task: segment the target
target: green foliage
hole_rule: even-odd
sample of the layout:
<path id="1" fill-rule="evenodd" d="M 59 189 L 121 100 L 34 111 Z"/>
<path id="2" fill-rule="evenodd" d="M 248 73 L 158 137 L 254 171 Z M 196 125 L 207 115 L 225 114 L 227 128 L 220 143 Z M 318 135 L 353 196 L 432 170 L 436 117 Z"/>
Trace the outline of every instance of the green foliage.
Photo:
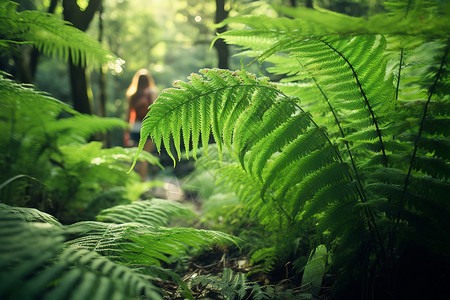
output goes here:
<path id="1" fill-rule="evenodd" d="M 340 200 L 355 201 L 357 195 L 350 178 L 347 168 L 341 163 L 339 155 L 331 144 L 326 135 L 296 103 L 296 99 L 279 92 L 265 79 L 255 79 L 244 71 L 236 72 L 220 70 L 203 70 L 204 75 L 192 75 L 190 84 L 178 83 L 184 89 L 170 89 L 163 92 L 158 100 L 153 106 L 143 126 L 144 135 L 148 128 L 159 149 L 158 141 L 162 141 L 170 153 L 169 139 L 157 135 L 165 133 L 157 123 L 170 118 L 172 124 L 178 120 L 187 120 L 172 132 L 175 145 L 175 149 L 179 148 L 180 138 L 176 136 L 180 129 L 184 134 L 185 146 L 193 145 L 193 156 L 196 156 L 196 145 L 200 139 L 200 134 L 195 134 L 195 129 L 212 128 L 213 135 L 219 139 L 218 150 L 221 158 L 221 142 L 226 148 L 233 149 L 234 158 L 240 163 L 224 165 L 219 172 L 249 209 L 260 221 L 276 233 L 276 242 L 284 250 L 292 247 L 278 243 L 289 235 L 289 241 L 295 235 L 306 217 L 302 219 L 300 213 L 313 215 L 316 206 L 322 207 L 334 201 Z M 202 132 L 203 149 L 206 149 L 210 132 Z M 297 189 L 297 185 L 308 186 L 310 190 Z M 187 115 L 199 114 L 198 118 L 187 118 Z M 163 99 L 169 99 L 174 102 L 158 102 Z M 200 112 L 195 111 L 195 107 L 201 107 Z M 157 114 L 168 111 L 167 115 Z M 191 135 L 191 141 L 185 139 Z M 315 194 L 316 190 L 322 193 Z"/>
<path id="2" fill-rule="evenodd" d="M 282 198 L 288 193 L 294 193 L 293 186 L 305 180 L 320 176 L 322 171 L 341 167 L 340 157 L 322 130 L 311 120 L 310 115 L 303 111 L 296 105 L 295 100 L 279 92 L 265 79 L 255 79 L 244 71 L 240 72 L 204 70 L 204 75 L 192 75 L 189 83 L 177 82 L 178 89 L 167 89 L 158 98 L 169 100 L 156 102 L 143 123 L 142 136 L 151 135 L 159 150 L 163 141 L 169 155 L 173 157 L 170 147 L 170 137 L 172 136 L 177 154 L 180 159 L 180 132 L 182 132 L 184 144 L 187 150 L 192 143 L 193 154 L 196 158 L 197 145 L 200 140 L 206 150 L 211 132 L 218 142 L 219 156 L 221 156 L 222 142 L 225 147 L 233 150 L 233 155 L 240 163 L 241 167 L 253 176 L 263 180 L 260 195 L 264 203 L 265 198 Z M 275 207 L 291 223 L 302 208 L 294 203 L 276 202 Z M 344 168 L 339 178 L 321 177 L 319 189 L 324 186 L 332 187 L 337 184 L 344 185 L 348 182 L 349 176 Z M 162 125 L 163 120 L 173 125 L 171 129 Z M 332 201 L 336 198 L 332 197 L 327 200 Z M 288 178 L 280 177 L 281 173 Z"/>
<path id="3" fill-rule="evenodd" d="M 237 273 L 228 268 L 224 268 L 223 272 L 218 275 L 197 275 L 192 277 L 189 283 L 193 291 L 200 290 L 200 297 L 208 297 L 216 299 L 253 299 L 257 300 L 268 299 L 311 299 L 307 297 L 303 298 L 300 296 L 295 296 L 292 290 L 289 289 L 283 290 L 283 288 L 278 286 L 262 286 L 255 282 L 250 282 L 243 273 Z"/>
<path id="4" fill-rule="evenodd" d="M 317 295 L 320 293 L 320 289 L 322 285 L 322 280 L 326 270 L 327 256 L 327 250 L 324 245 L 320 245 L 312 251 L 307 263 L 305 267 L 304 273 L 302 277 L 302 286 L 306 289 L 310 289 L 313 294 Z"/>
<path id="5" fill-rule="evenodd" d="M 193 286 L 197 286 L 197 288 L 204 286 L 208 290 L 205 295 L 212 295 L 217 297 L 217 299 L 246 299 L 247 295 L 251 295 L 253 299 L 270 299 L 267 293 L 264 292 L 258 284 L 248 282 L 244 274 L 240 273 L 235 273 L 230 269 L 224 267 L 223 273 L 217 276 L 209 275 L 200 275 L 193 277 L 190 283 Z M 214 294 L 213 291 L 219 294 L 218 295 Z"/>
<path id="6" fill-rule="evenodd" d="M 10 207 L 1 203 L 0 220 L 0 261 L 2 282 L 0 288 L 1 299 L 15 299 L 19 298 L 36 299 L 40 297 L 52 299 L 66 299 L 70 297 L 83 299 L 94 294 L 96 299 L 120 298 L 125 299 L 141 296 L 145 299 L 161 299 L 159 291 L 151 282 L 157 278 L 169 278 L 183 286 L 186 297 L 191 298 L 189 290 L 175 273 L 159 268 L 161 262 L 171 263 L 170 257 L 181 257 L 190 249 L 222 243 L 234 243 L 235 239 L 223 233 L 189 228 L 170 228 L 160 227 L 159 222 L 167 223 L 170 216 L 179 214 L 182 209 L 178 204 L 177 209 L 167 210 L 167 215 L 161 215 L 154 223 L 143 217 L 144 223 L 123 223 L 119 224 L 96 222 L 80 222 L 64 227 L 52 216 L 31 208 Z M 113 210 L 131 211 L 137 206 L 132 204 L 126 208 L 122 206 L 109 209 L 101 214 L 103 218 Z M 147 215 L 155 207 L 147 207 Z"/>
<path id="7" fill-rule="evenodd" d="M 0 140 L 0 299 L 162 299 L 160 290 L 154 283 L 161 280 L 173 280 L 184 290 L 180 292 L 185 298 L 192 299 L 189 289 L 175 272 L 162 268 L 161 264 L 170 264 L 194 249 L 220 244 L 235 243 L 235 238 L 219 232 L 189 228 L 165 228 L 172 216 L 187 215 L 189 210 L 177 203 L 157 199 L 111 208 L 102 212 L 98 219 L 117 223 L 88 221 L 72 223 L 80 219 L 94 219 L 99 210 L 122 202 L 129 203 L 127 188 L 135 186 L 139 179 L 137 174 L 127 174 L 128 166 L 137 152 L 137 148 L 125 149 L 121 148 L 103 149 L 101 142 L 88 142 L 94 134 L 116 128 L 125 128 L 127 123 L 119 119 L 82 115 L 63 103 L 28 86 L 15 83 L 3 71 L 0 75 L 0 129 L 2 133 Z M 1 37 L 27 40 L 48 54 L 60 53 L 66 60 L 70 55 L 75 63 L 99 59 L 107 52 L 94 45 L 80 33 L 53 17 L 34 12 L 16 13 L 15 4 L 2 2 L 0 6 L 0 25 L 12 30 Z M 139 158 L 160 166 L 156 158 L 148 153 Z M 7 50 L 12 50 L 13 41 L 1 40 L 0 45 Z M 141 212 L 141 216 L 132 215 L 137 209 Z M 123 214 L 119 221 L 118 210 Z M 30 206 L 37 208 L 17 207 Z"/>
<path id="8" fill-rule="evenodd" d="M 193 211 L 177 202 L 165 199 L 154 199 L 150 200 L 136 201 L 133 204 L 121 205 L 106 209 L 101 211 L 97 217 L 97 220 L 105 222 L 121 224 L 119 223 L 139 223 L 147 225 L 167 226 L 171 217 L 178 216 L 188 216 L 193 215 Z"/>
<path id="9" fill-rule="evenodd" d="M 131 162 L 136 153 L 136 148 L 125 149 L 121 148 L 103 149 L 100 142 L 86 143 L 94 134 L 128 126 L 126 122 L 113 118 L 104 118 L 88 115 L 81 115 L 65 104 L 51 97 L 36 91 L 32 87 L 18 84 L 7 78 L 3 73 L 0 77 L 0 96 L 2 100 L 0 104 L 0 128 L 3 133 L 0 138 L 1 143 L 0 150 L 0 180 L 1 184 L 0 197 L 6 204 L 33 206 L 56 215 L 64 223 L 72 222 L 78 218 L 92 218 L 101 209 L 126 200 L 126 186 L 139 180 L 136 174 L 127 175 L 127 163 Z M 158 159 L 147 153 L 139 158 L 153 164 L 159 165 Z"/>
<path id="10" fill-rule="evenodd" d="M 219 161 L 219 154 L 215 145 L 209 145 L 208 156 L 200 156 L 196 163 L 196 171 L 202 180 L 199 186 L 202 203 L 202 223 L 209 227 L 232 234 L 245 241 L 241 246 L 241 252 L 249 256 L 252 268 L 248 275 L 255 273 L 272 271 L 289 260 L 295 259 L 297 269 L 301 269 L 307 261 L 308 250 L 315 242 L 310 233 L 314 231 L 314 226 L 309 222 L 287 222 L 282 215 L 270 212 L 278 209 L 272 202 L 264 202 L 260 195 L 262 184 L 248 173 L 224 151 L 222 161 Z M 211 189 L 210 184 L 215 184 Z"/>
<path id="11" fill-rule="evenodd" d="M 113 298 L 132 299 L 139 296 L 143 296 L 148 299 L 162 299 L 156 287 L 143 275 L 131 269 L 112 261 L 98 253 L 63 245 L 67 231 L 59 226 L 55 227 L 47 223 L 29 222 L 24 220 L 28 215 L 36 214 L 36 210 L 24 208 L 16 208 L 3 205 L 0 214 L 0 259 L 1 273 L 0 296 L 4 299 L 65 299 L 72 298 L 84 299 L 91 297 L 98 299 L 109 299 Z M 23 216 L 13 212 L 22 211 Z"/>
<path id="12" fill-rule="evenodd" d="M 193 228 L 170 228 L 158 227 L 154 225 L 145 225 L 138 223 L 130 223 L 116 224 L 88 221 L 71 224 L 69 229 L 75 233 L 79 232 L 81 236 L 76 238 L 68 243 L 79 248 L 100 252 L 107 256 L 120 261 L 125 264 L 133 267 L 145 265 L 160 265 L 160 261 L 170 263 L 169 255 L 178 256 L 184 255 L 190 247 L 194 247 L 199 248 L 203 246 L 212 244 L 223 241 L 232 242 L 233 238 L 230 236 L 219 232 L 204 230 L 197 230 Z"/>
<path id="13" fill-rule="evenodd" d="M 224 24 L 237 24 L 246 28 L 227 31 L 218 37 L 245 48 L 245 54 L 273 63 L 270 71 L 283 76 L 283 82 L 276 86 L 265 78 L 257 78 L 244 70 L 236 71 L 206 69 L 190 76 L 188 82 L 176 82 L 173 88 L 164 90 L 149 112 L 142 129 L 140 150 L 148 135 L 155 141 L 159 150 L 163 145 L 174 160 L 181 158 L 181 142 L 196 158 L 199 143 L 203 146 L 203 152 L 207 157 L 210 135 L 216 142 L 221 161 L 223 149 L 227 149 L 236 163 L 222 165 L 218 172 L 224 174 L 240 199 L 254 211 L 263 224 L 278 226 L 280 232 L 292 232 L 292 239 L 301 236 L 301 224 L 313 222 L 319 239 L 325 240 L 333 260 L 332 269 L 336 274 L 336 284 L 350 294 L 360 289 L 360 296 L 369 298 L 376 278 L 380 276 L 384 284 L 395 294 L 402 290 L 407 282 L 421 282 L 405 265 L 428 265 L 426 257 L 433 257 L 432 261 L 448 260 L 450 241 L 448 237 L 450 208 L 446 202 L 450 184 L 448 164 L 449 75 L 448 4 L 430 1 L 405 1 L 400 5 L 387 3 L 390 12 L 365 19 L 350 17 L 319 9 L 314 11 L 302 8 L 284 11 L 294 17 L 273 19 L 266 16 L 246 16 L 227 19 Z M 397 288 L 387 284 L 401 278 Z M 422 254 L 411 252 L 416 247 L 420 247 Z M 362 284 L 355 289 L 347 287 L 345 281 L 354 286 Z"/>
<path id="14" fill-rule="evenodd" d="M 101 44 L 85 35 L 84 33 L 54 15 L 29 10 L 20 12 L 16 11 L 18 4 L 12 1 L 7 0 L 0 3 L 0 28 L 2 28 L 2 37 L 0 40 L 0 48 L 2 51 L 11 49 L 14 44 L 31 44 L 44 54 L 48 56 L 57 56 L 66 61 L 70 60 L 77 64 L 85 65 L 87 63 L 104 63 L 109 62 L 116 63 L 121 61 L 117 57 L 102 47 Z"/>
<path id="15" fill-rule="evenodd" d="M 48 214 L 32 208 L 28 208 L 14 207 L 10 206 L 0 203 L 0 207 L 2 212 L 7 213 L 13 218 L 15 218 L 21 221 L 28 222 L 37 222 L 46 223 L 58 227 L 62 226 L 56 219 L 56 218 Z"/>

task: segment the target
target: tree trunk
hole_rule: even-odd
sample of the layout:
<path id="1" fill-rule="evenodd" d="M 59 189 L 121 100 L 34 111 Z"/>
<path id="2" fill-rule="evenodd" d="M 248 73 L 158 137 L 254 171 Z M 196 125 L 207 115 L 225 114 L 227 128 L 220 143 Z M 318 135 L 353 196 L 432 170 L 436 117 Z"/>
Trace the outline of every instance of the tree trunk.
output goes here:
<path id="1" fill-rule="evenodd" d="M 218 39 L 214 45 L 216 48 L 218 55 L 218 68 L 224 69 L 228 69 L 229 51 L 228 46 L 222 39 Z M 225 10 L 225 0 L 216 0 L 216 14 L 215 19 L 216 23 L 220 23 L 222 21 L 227 18 L 229 11 Z M 217 33 L 222 33 L 227 30 L 227 26 L 224 26 L 217 29 Z"/>
<path id="2" fill-rule="evenodd" d="M 106 117 L 107 115 L 106 111 L 107 93 L 107 85 L 106 87 L 107 82 L 106 73 L 103 66 L 100 66 L 99 71 L 99 86 L 100 90 L 99 94 L 98 111 L 98 115 L 101 117 Z M 102 14 L 103 12 L 103 5 L 100 5 L 99 12 L 99 30 L 98 41 L 102 44 L 104 31 Z M 109 148 L 111 145 L 111 141 L 109 132 L 99 134 L 101 139 L 106 147 Z"/>
<path id="3" fill-rule="evenodd" d="M 106 102 L 107 98 L 106 79 L 106 74 L 104 71 L 103 66 L 100 66 L 99 71 L 99 87 L 100 85 L 99 99 L 98 114 L 102 117 L 106 117 Z M 100 5 L 99 12 L 99 31 L 98 40 L 101 44 L 103 40 L 103 34 L 104 32 L 102 15 L 103 11 L 103 7 L 104 6 Z"/>
<path id="4" fill-rule="evenodd" d="M 75 65 L 69 62 L 71 87 L 73 103 L 73 108 L 77 111 L 81 113 L 92 114 L 93 108 L 91 93 L 90 88 L 87 81 L 86 67 L 78 65 Z"/>
<path id="5" fill-rule="evenodd" d="M 93 110 L 92 97 L 92 93 L 90 89 L 90 86 L 87 81 L 86 66 L 75 65 L 69 60 L 72 93 L 72 97 L 74 109 L 82 113 L 92 114 Z M 103 0 L 90 0 L 88 5 L 84 11 L 79 7 L 76 0 L 63 0 L 63 14 L 65 20 L 71 22 L 73 26 L 83 31 L 86 31 L 95 14 L 98 10 L 102 1 Z"/>

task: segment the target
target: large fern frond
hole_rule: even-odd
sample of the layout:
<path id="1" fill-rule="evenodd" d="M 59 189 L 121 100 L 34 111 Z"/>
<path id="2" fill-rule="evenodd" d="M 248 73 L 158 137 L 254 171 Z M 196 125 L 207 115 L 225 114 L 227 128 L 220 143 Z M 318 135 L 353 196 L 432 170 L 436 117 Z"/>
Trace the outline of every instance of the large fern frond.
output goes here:
<path id="1" fill-rule="evenodd" d="M 322 213 L 329 207 L 337 206 L 340 210 L 334 210 L 342 228 L 348 228 L 356 224 L 363 224 L 363 230 L 375 230 L 375 219 L 370 207 L 366 207 L 357 214 L 353 212 L 356 204 L 360 201 L 366 202 L 360 191 L 360 186 L 354 182 L 349 168 L 343 161 L 335 145 L 331 143 L 324 131 L 313 122 L 310 115 L 299 107 L 296 98 L 289 97 L 279 91 L 265 79 L 258 79 L 243 71 L 234 72 L 223 70 L 202 70 L 200 74 L 192 74 L 188 83 L 177 82 L 174 88 L 163 91 L 151 108 L 143 123 L 141 146 L 149 134 L 160 150 L 162 144 L 171 154 L 170 141 L 174 141 L 174 147 L 178 157 L 182 134 L 186 149 L 192 149 L 194 158 L 199 143 L 203 144 L 203 152 L 208 156 L 207 150 L 210 134 L 216 139 L 219 162 L 224 148 L 228 149 L 236 164 L 225 163 L 218 171 L 256 218 L 270 230 L 284 232 L 289 236 L 279 235 L 280 240 L 274 239 L 276 243 L 292 238 L 301 231 L 302 223 L 309 223 L 313 217 L 320 231 L 334 231 L 330 236 L 339 236 L 339 228 L 321 226 L 322 221 L 326 224 L 333 222 Z M 293 247 L 281 245 L 275 249 L 280 257 L 291 251 Z M 183 124 L 175 125 L 179 120 L 183 120 Z M 173 126 L 166 126 L 167 122 Z M 354 218 L 347 218 L 350 214 Z"/>
<path id="2" fill-rule="evenodd" d="M 0 28 L 2 28 L 2 42 L 6 44 L 11 43 L 31 43 L 40 51 L 44 54 L 50 56 L 57 56 L 66 61 L 70 59 L 76 64 L 84 65 L 88 63 L 105 63 L 110 62 L 114 64 L 121 63 L 121 60 L 111 53 L 103 48 L 100 43 L 88 37 L 81 31 L 54 15 L 35 11 L 27 11 L 17 12 L 17 3 L 9 1 L 3 1 L 0 5 Z"/>
<path id="3" fill-rule="evenodd" d="M 272 39 L 271 45 L 259 44 L 242 44 L 233 40 L 240 35 L 241 31 L 229 31 L 221 36 L 227 42 L 234 43 L 253 50 L 253 54 L 260 60 L 266 60 L 274 62 L 276 66 L 269 68 L 272 72 L 290 75 L 285 81 L 300 81 L 297 91 L 302 91 L 302 106 L 307 107 L 315 117 L 316 121 L 326 125 L 332 137 L 351 138 L 354 126 L 367 128 L 367 136 L 352 137 L 359 141 L 358 146 L 365 150 L 370 150 L 376 152 L 382 152 L 385 167 L 387 163 L 387 156 L 383 133 L 386 125 L 384 120 L 380 118 L 377 108 L 389 109 L 388 102 L 392 97 L 395 87 L 385 78 L 387 74 L 383 71 L 389 57 L 386 53 L 386 42 L 384 36 L 364 34 L 350 36 L 345 34 L 339 35 L 340 31 L 336 30 L 332 36 L 316 34 L 312 37 L 307 37 L 301 30 L 285 29 L 280 30 L 277 24 L 278 18 L 272 22 L 268 21 L 263 24 L 254 20 L 248 23 L 246 19 L 236 21 L 250 27 L 249 31 L 257 35 L 269 35 Z M 304 95 L 305 83 L 308 83 L 312 91 L 317 91 L 309 97 Z M 320 29 L 320 22 L 316 20 L 315 26 Z M 298 21 L 307 21 L 307 17 Z M 256 19 L 265 17 L 252 17 Z"/>
<path id="4" fill-rule="evenodd" d="M 307 198 L 301 199 L 296 206 L 285 202 L 300 183 L 308 177 L 318 176 L 324 167 L 335 165 L 330 168 L 339 166 L 342 162 L 340 156 L 325 134 L 311 119 L 310 115 L 298 107 L 295 100 L 280 92 L 264 78 L 257 78 L 243 71 L 234 72 L 223 70 L 203 70 L 201 75 L 192 73 L 189 83 L 177 82 L 176 87 L 163 91 L 158 99 L 152 107 L 143 123 L 140 150 L 146 137 L 150 135 L 160 150 L 162 142 L 171 156 L 170 142 L 173 139 L 178 157 L 181 140 L 180 133 L 184 135 L 185 145 L 192 149 L 195 158 L 200 135 L 205 153 L 211 133 L 217 143 L 220 154 L 223 145 L 232 151 L 234 158 L 253 176 L 258 177 L 262 183 L 261 197 L 269 202 L 276 199 L 274 203 L 285 203 L 277 206 L 287 219 L 293 220 L 304 204 L 311 199 Z M 329 182 L 326 177 L 322 176 L 324 192 L 340 182 Z M 320 198 L 328 203 L 335 201 L 331 193 L 328 197 Z M 344 167 L 342 179 L 345 183 L 350 178 Z M 167 121 L 174 126 L 166 127 Z M 178 120 L 183 120 L 182 125 Z M 283 208 L 286 204 L 289 208 Z"/>
<path id="5" fill-rule="evenodd" d="M 446 255 L 449 243 L 447 238 L 449 207 L 441 199 L 448 189 L 448 130 L 449 107 L 448 42 L 449 23 L 443 20 L 449 17 L 448 5 L 437 1 L 405 1 L 390 2 L 387 6 L 392 12 L 364 20 L 343 16 L 325 10 L 281 9 L 295 19 L 271 19 L 266 17 L 230 18 L 227 23 L 248 27 L 229 31 L 218 37 L 244 48 L 243 54 L 275 64 L 268 70 L 286 77 L 279 86 L 286 94 L 298 96 L 302 106 L 310 111 L 317 123 L 326 126 L 331 140 L 338 145 L 343 158 L 351 167 L 353 183 L 341 182 L 342 186 L 329 193 L 344 193 L 335 197 L 346 200 L 327 205 L 320 201 L 322 192 L 315 179 L 299 184 L 296 199 L 302 199 L 308 193 L 317 200 L 306 203 L 301 216 L 306 217 L 319 211 L 323 212 L 319 227 L 330 228 L 328 238 L 337 239 L 336 258 L 339 262 L 343 253 L 347 261 L 358 247 L 375 241 L 389 252 L 379 251 L 380 258 L 384 259 L 400 249 L 397 243 L 416 243 L 423 236 L 433 237 L 423 247 L 432 248 L 431 252 Z M 279 172 L 271 178 L 275 185 L 282 185 L 288 174 Z M 330 173 L 323 167 L 323 176 L 342 176 L 342 172 Z M 364 214 L 370 221 L 364 226 L 357 214 Z M 337 18 L 343 19 L 338 25 L 323 24 Z M 357 188 L 359 195 L 349 194 L 344 190 Z M 282 187 L 275 194 L 292 195 Z M 308 24 L 303 27 L 289 25 L 303 23 Z M 362 202 L 355 206 L 358 197 Z M 283 180 L 275 181 L 281 175 Z M 373 234 L 367 236 L 367 230 Z"/>

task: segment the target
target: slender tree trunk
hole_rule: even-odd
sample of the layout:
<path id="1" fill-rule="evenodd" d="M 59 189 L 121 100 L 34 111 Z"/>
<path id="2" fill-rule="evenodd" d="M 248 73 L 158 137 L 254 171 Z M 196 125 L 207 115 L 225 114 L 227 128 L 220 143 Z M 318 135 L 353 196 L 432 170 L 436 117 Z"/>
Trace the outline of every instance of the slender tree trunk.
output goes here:
<path id="1" fill-rule="evenodd" d="M 106 81 L 106 75 L 103 69 L 103 66 L 100 66 L 99 71 L 99 87 L 100 85 L 99 101 L 98 114 L 102 117 L 106 117 L 106 102 L 107 98 Z M 101 44 L 103 40 L 103 34 L 104 32 L 102 15 L 103 11 L 103 7 L 104 6 L 100 5 L 99 14 L 99 33 L 98 40 Z"/>
<path id="2" fill-rule="evenodd" d="M 87 79 L 86 68 L 83 66 L 73 64 L 69 62 L 70 76 L 73 104 L 74 109 L 81 113 L 92 114 L 93 110 L 92 99 L 88 90 L 89 86 L 88 87 Z"/>
<path id="3" fill-rule="evenodd" d="M 92 114 L 93 110 L 92 97 L 92 93 L 90 89 L 90 86 L 87 81 L 88 77 L 86 73 L 86 66 L 76 65 L 69 61 L 70 71 L 73 105 L 76 110 L 82 113 Z M 65 20 L 71 22 L 73 26 L 83 31 L 86 31 L 95 14 L 98 10 L 102 1 L 103 0 L 90 0 L 88 5 L 84 11 L 79 7 L 76 0 L 63 0 L 63 14 Z"/>
<path id="4" fill-rule="evenodd" d="M 104 70 L 104 66 L 100 66 L 99 71 L 99 86 L 100 90 L 99 94 L 98 113 L 99 117 L 106 117 L 107 115 L 106 109 L 107 95 L 107 89 L 106 85 L 107 81 L 106 77 L 106 73 Z M 104 31 L 102 14 L 103 12 L 103 5 L 100 5 L 99 14 L 99 32 L 98 41 L 102 44 Z M 107 133 L 100 134 L 100 137 L 106 147 L 111 147 L 111 141 L 109 132 L 105 132 Z"/>
<path id="5" fill-rule="evenodd" d="M 215 42 L 214 46 L 215 46 L 218 53 L 218 67 L 222 69 L 228 69 L 229 65 L 228 63 L 229 57 L 229 51 L 228 46 L 221 38 Z M 225 0 L 216 0 L 216 14 L 215 19 L 216 23 L 223 21 L 228 15 L 229 11 L 225 10 Z M 217 33 L 222 33 L 227 30 L 227 26 L 224 26 L 217 29 Z"/>

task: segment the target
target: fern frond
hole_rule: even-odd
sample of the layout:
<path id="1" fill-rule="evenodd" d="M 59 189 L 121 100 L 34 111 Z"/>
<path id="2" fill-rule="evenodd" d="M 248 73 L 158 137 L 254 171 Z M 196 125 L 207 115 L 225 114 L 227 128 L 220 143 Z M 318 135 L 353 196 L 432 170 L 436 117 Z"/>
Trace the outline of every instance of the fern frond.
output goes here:
<path id="1" fill-rule="evenodd" d="M 206 287 L 210 289 L 216 290 L 226 299 L 244 299 L 247 294 L 247 290 L 251 290 L 252 287 L 247 281 L 244 274 L 240 273 L 234 273 L 230 268 L 224 268 L 222 274 L 217 276 L 205 275 L 199 275 L 194 277 L 190 282 L 191 286 L 201 285 Z"/>
<path id="2" fill-rule="evenodd" d="M 40 217 L 46 214 L 33 209 L 12 207 L 3 205 L 0 214 L 0 295 L 2 299 L 35 299 L 39 298 L 50 299 L 84 299 L 88 298 L 103 299 L 117 298 L 124 299 L 131 299 L 142 296 L 152 299 L 162 299 L 157 288 L 147 278 L 131 269 L 113 262 L 97 253 L 72 247 L 64 248 L 65 231 L 61 226 L 55 227 L 47 223 L 35 222 L 34 216 Z M 29 221 L 24 221 L 24 216 L 33 216 Z"/>
<path id="3" fill-rule="evenodd" d="M 56 138 L 63 135 L 60 142 L 65 143 L 73 142 L 73 140 L 86 140 L 95 133 L 100 132 L 105 132 L 114 128 L 124 128 L 128 126 L 127 123 L 122 120 L 114 118 L 101 118 L 96 116 L 79 114 L 66 104 L 57 100 L 50 96 L 36 90 L 32 87 L 28 85 L 18 84 L 0 74 L 0 95 L 2 99 L 0 117 L 7 122 L 2 122 L 0 126 L 7 132 L 13 131 L 23 134 L 31 133 L 35 136 L 41 134 L 50 135 Z M 63 112 L 72 117 L 59 118 Z M 21 122 L 15 122 L 20 116 Z"/>
<path id="4" fill-rule="evenodd" d="M 302 74 L 301 78 L 311 78 L 323 97 L 316 97 L 311 99 L 315 104 L 324 97 L 334 116 L 335 121 L 333 125 L 328 128 L 332 130 L 331 136 L 346 134 L 354 127 L 354 122 L 360 119 L 371 120 L 364 126 L 373 127 L 378 136 L 381 151 L 386 158 L 385 150 L 380 121 L 375 110 L 383 103 L 385 108 L 386 101 L 391 100 L 395 88 L 389 84 L 389 80 L 385 80 L 386 73 L 379 66 L 386 65 L 388 56 L 384 52 L 386 45 L 384 37 L 377 35 L 361 35 L 348 37 L 345 35 L 329 37 L 315 35 L 313 39 L 305 39 L 301 32 L 295 31 L 279 31 L 275 28 L 266 29 L 267 32 L 277 31 L 278 35 L 274 41 L 275 45 L 268 47 L 257 59 L 273 61 L 277 64 L 273 69 L 278 73 L 286 73 L 296 77 Z M 311 108 L 311 112 L 315 115 L 324 111 L 324 106 L 316 105 Z M 357 120 L 355 115 L 348 117 L 349 112 L 361 108 L 365 108 L 359 111 L 360 115 Z M 257 32 L 268 26 L 255 24 L 253 29 Z M 246 45 L 255 50 L 260 50 L 259 45 Z M 330 119 L 325 116 L 317 119 L 318 121 Z M 290 55 L 274 55 L 281 51 Z M 228 33 L 233 36 L 233 30 Z M 222 37 L 227 41 L 227 36 Z M 388 165 L 386 160 L 383 165 Z M 329 121 L 323 122 L 328 125 Z"/>
<path id="5" fill-rule="evenodd" d="M 69 230 L 81 236 L 68 242 L 68 244 L 82 249 L 86 249 L 90 251 L 95 251 L 131 266 L 136 265 L 160 265 L 160 261 L 169 262 L 168 254 L 178 256 L 184 253 L 191 247 L 197 248 L 218 243 L 226 243 L 235 242 L 234 238 L 226 234 L 218 232 L 205 230 L 198 230 L 191 228 L 168 228 L 150 226 L 136 223 L 113 224 L 97 222 L 90 222 L 86 221 L 77 223 L 70 226 Z"/>
<path id="6" fill-rule="evenodd" d="M 13 215 L 21 220 L 25 222 L 40 222 L 49 224 L 53 226 L 60 227 L 62 226 L 60 222 L 53 216 L 33 208 L 28 208 L 14 207 L 0 203 L 0 210 L 6 213 Z"/>
<path id="7" fill-rule="evenodd" d="M 62 299 L 69 296 L 76 297 L 82 299 L 91 297 L 97 299 L 106 299 L 109 297 L 123 297 L 131 299 L 137 297 L 143 296 L 150 299 L 162 299 L 158 289 L 144 276 L 122 265 L 113 262 L 97 253 L 75 247 L 69 247 L 60 254 L 60 260 L 56 262 L 56 265 L 72 265 L 75 267 L 69 272 L 61 274 L 59 279 L 54 269 L 44 271 L 41 276 L 45 277 L 49 277 L 56 281 L 58 285 L 52 290 L 48 292 L 47 297 L 54 299 Z"/>
<path id="8" fill-rule="evenodd" d="M 277 258 L 276 253 L 276 248 L 274 247 L 268 247 L 270 248 L 265 248 L 259 249 L 252 254 L 251 257 L 251 264 L 255 266 L 255 268 L 252 273 L 260 271 L 264 272 L 268 272 L 272 270 L 273 268 Z M 261 264 L 262 261 L 262 266 L 257 264 Z"/>
<path id="9" fill-rule="evenodd" d="M 100 43 L 90 38 L 67 22 L 64 21 L 52 14 L 48 14 L 36 11 L 27 11 L 17 12 L 16 9 L 18 4 L 9 0 L 3 1 L 0 7 L 0 28 L 7 29 L 2 31 L 2 41 L 6 39 L 31 43 L 40 51 L 44 54 L 50 56 L 58 56 L 67 62 L 70 58 L 75 65 L 84 65 L 92 63 L 97 63 L 101 64 L 109 62 L 116 64 L 122 61 L 111 53 L 105 50 Z"/>
<path id="10" fill-rule="evenodd" d="M 11 114 L 13 108 L 19 109 L 25 113 L 26 109 L 21 107 L 24 106 L 35 113 L 37 117 L 43 118 L 47 117 L 54 118 L 61 112 L 76 113 L 70 106 L 42 92 L 37 91 L 29 85 L 19 84 L 8 78 L 8 74 L 0 71 L 0 94 L 3 101 L 1 102 L 2 108 L 2 119 L 7 119 L 8 113 Z M 17 102 L 22 104 L 19 106 Z M 42 112 L 47 111 L 47 114 Z M 11 110 L 9 112 L 5 109 Z"/>
<path id="11" fill-rule="evenodd" d="M 225 175 L 224 180 L 231 182 L 238 196 L 253 212 L 263 224 L 280 224 L 275 219 L 282 216 L 292 224 L 305 203 L 320 201 L 320 204 L 311 204 L 311 217 L 329 204 L 339 200 L 340 194 L 336 192 L 343 186 L 350 187 L 344 190 L 352 201 L 357 201 L 359 197 L 355 185 L 346 185 L 351 179 L 348 169 L 344 167 L 341 157 L 324 132 L 312 121 L 311 116 L 300 108 L 293 99 L 280 92 L 264 78 L 259 79 L 243 71 L 234 72 L 219 70 L 202 70 L 202 75 L 192 74 L 189 83 L 178 82 L 175 88 L 164 91 L 150 110 L 142 128 L 143 139 L 149 134 L 156 141 L 162 141 L 170 153 L 169 141 L 174 134 L 165 123 L 196 107 L 204 116 L 195 120 L 190 119 L 189 132 L 182 131 L 183 136 L 206 135 L 202 130 L 207 130 L 206 137 L 216 130 L 213 136 L 227 148 L 232 150 L 233 159 L 240 165 L 229 164 L 218 172 Z M 308 198 L 303 198 L 306 194 L 298 194 L 296 190 L 314 177 L 321 190 L 321 197 L 314 197 L 316 193 L 310 193 Z M 332 169 L 341 174 L 334 177 L 321 175 L 325 171 L 333 173 Z M 192 140 L 192 149 L 194 154 L 197 148 Z M 203 139 L 203 148 L 209 145 Z M 194 134 L 194 128 L 200 132 Z M 219 153 L 223 150 L 218 146 Z"/>
<path id="12" fill-rule="evenodd" d="M 168 223 L 173 216 L 184 216 L 193 214 L 192 210 L 189 209 L 178 202 L 165 199 L 150 199 L 152 200 L 136 201 L 131 204 L 115 206 L 101 211 L 97 216 L 97 220 L 104 222 L 108 222 L 120 224 L 123 223 L 138 223 L 151 226 L 167 226 Z"/>
<path id="13" fill-rule="evenodd" d="M 96 133 L 105 133 L 110 130 L 118 128 L 127 128 L 128 124 L 123 120 L 116 118 L 99 117 L 94 115 L 80 114 L 75 114 L 74 116 L 66 118 L 60 118 L 46 124 L 47 133 L 53 136 L 57 136 L 62 144 L 68 144 L 70 139 L 78 141 L 87 141 L 90 137 Z"/>

